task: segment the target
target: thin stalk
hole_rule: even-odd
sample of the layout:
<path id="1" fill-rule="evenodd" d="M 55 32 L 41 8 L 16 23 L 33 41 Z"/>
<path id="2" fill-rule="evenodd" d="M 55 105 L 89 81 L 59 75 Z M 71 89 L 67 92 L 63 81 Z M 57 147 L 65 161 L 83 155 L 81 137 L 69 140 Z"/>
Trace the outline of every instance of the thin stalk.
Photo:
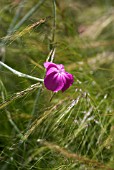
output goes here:
<path id="1" fill-rule="evenodd" d="M 22 1 L 20 2 L 16 11 L 16 13 L 7 31 L 7 33 L 6 37 L 10 36 L 12 33 L 13 28 L 17 21 L 21 13 L 22 8 L 24 4 L 26 1 L 27 0 Z M 1 55 L 3 55 L 1 57 L 1 61 L 4 62 L 5 62 L 5 46 L 6 38 L 5 40 L 4 38 L 0 44 Z"/>
<path id="2" fill-rule="evenodd" d="M 55 53 L 55 46 L 54 48 L 55 37 L 56 23 L 56 4 L 55 0 L 52 0 L 53 4 L 53 23 L 52 34 L 52 38 L 50 46 L 50 52 L 48 56 L 46 61 L 47 61 L 51 60 L 49 61 L 53 62 Z M 37 94 L 36 95 L 35 102 L 34 100 L 34 105 L 32 111 L 32 115 L 34 115 L 36 111 L 36 106 L 38 109 L 38 102 L 42 88 L 42 85 L 38 90 Z"/>
<path id="3" fill-rule="evenodd" d="M 33 106 L 31 115 L 33 116 L 37 115 L 35 114 L 36 112 L 38 107 L 38 103 L 41 91 L 42 91 L 42 83 L 38 90 L 36 95 L 35 100 Z M 32 120 L 30 120 L 27 127 L 28 127 L 28 130 L 32 122 Z M 37 113 L 38 115 L 38 112 Z"/>
<path id="4" fill-rule="evenodd" d="M 19 9 L 17 9 L 17 11 L 16 15 L 13 20 L 9 27 L 8 31 L 7 32 L 6 38 L 4 38 L 0 44 L 1 51 L 3 51 L 3 52 L 2 56 L 0 60 L 3 62 L 5 62 L 5 51 L 4 53 L 5 49 L 5 45 L 7 42 L 7 38 L 12 34 L 18 29 L 19 29 L 26 20 L 31 16 L 32 16 L 33 13 L 37 11 L 36 10 L 46 1 L 44 0 L 42 0 L 36 4 L 33 8 L 29 10 L 27 14 L 14 26 L 14 25 L 16 22 L 19 16 L 19 15 L 21 12 L 20 13 L 21 7 L 24 5 L 22 5 L 24 2 L 23 3 L 19 5 Z"/>
<path id="5" fill-rule="evenodd" d="M 12 68 L 4 63 L 0 61 L 0 65 L 1 65 L 13 73 L 19 77 L 27 78 L 30 79 L 42 82 L 45 80 L 43 79 L 42 79 L 35 77 L 31 76 L 27 74 L 22 73 Z"/>
<path id="6" fill-rule="evenodd" d="M 24 137 L 23 136 L 21 133 L 21 132 L 15 123 L 12 119 L 10 112 L 6 109 L 8 108 L 5 108 L 5 111 L 8 119 L 10 123 L 14 128 L 17 133 L 18 133 L 20 138 Z M 3 104 L 5 101 L 5 95 L 3 91 L 1 93 Z"/>
<path id="7" fill-rule="evenodd" d="M 17 21 L 20 16 L 22 9 L 24 5 L 24 3 L 28 0 L 23 0 L 22 2 L 21 0 L 16 11 L 16 13 L 8 29 L 7 34 L 8 36 L 11 32 L 12 33 L 13 28 Z"/>
<path id="8" fill-rule="evenodd" d="M 56 24 L 56 4 L 55 0 L 52 0 L 53 6 L 53 20 L 52 33 L 52 37 L 50 43 L 50 48 L 51 54 L 48 58 L 48 62 L 49 61 L 53 62 L 55 54 L 55 38 Z"/>
<path id="9" fill-rule="evenodd" d="M 30 87 L 22 91 L 16 93 L 11 97 L 9 97 L 11 98 L 7 100 L 2 103 L 0 103 L 0 109 L 3 109 L 4 108 L 14 101 L 18 99 L 31 92 L 35 90 L 40 87 L 41 87 L 40 83 L 37 83 L 30 86 Z"/>
<path id="10" fill-rule="evenodd" d="M 6 44 L 7 42 L 7 37 L 8 37 L 13 33 L 16 31 L 18 30 L 16 29 L 19 29 L 22 25 L 34 12 L 43 4 L 45 0 L 42 0 L 36 4 L 33 8 L 29 10 L 27 14 L 15 25 L 13 29 L 9 31 L 6 37 L 6 38 L 3 39 L 2 44 Z"/>
<path id="11" fill-rule="evenodd" d="M 37 9 L 43 4 L 45 0 L 42 0 L 36 4 L 26 15 L 22 18 L 18 24 L 14 27 L 13 32 L 15 32 L 27 19 L 35 12 L 36 12 Z"/>
<path id="12" fill-rule="evenodd" d="M 52 42 L 53 44 L 55 40 L 55 36 L 56 24 L 56 4 L 55 0 L 51 0 L 53 1 L 53 19 L 54 17 L 53 22 L 53 27 L 52 38 Z"/>
<path id="13" fill-rule="evenodd" d="M 32 112 L 32 115 L 34 115 L 36 111 L 36 107 L 38 106 L 38 101 L 42 88 L 42 84 L 41 86 L 38 90 L 35 100 Z"/>
<path id="14" fill-rule="evenodd" d="M 10 123 L 14 128 L 17 133 L 18 133 L 20 138 L 24 137 L 23 136 L 21 132 L 13 120 L 10 113 L 7 109 L 5 109 L 8 119 Z"/>

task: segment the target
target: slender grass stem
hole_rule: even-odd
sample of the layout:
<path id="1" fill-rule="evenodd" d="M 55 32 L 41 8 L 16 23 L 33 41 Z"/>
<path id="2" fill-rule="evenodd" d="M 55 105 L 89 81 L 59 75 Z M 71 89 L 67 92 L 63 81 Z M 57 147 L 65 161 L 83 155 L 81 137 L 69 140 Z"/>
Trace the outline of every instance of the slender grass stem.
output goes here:
<path id="1" fill-rule="evenodd" d="M 17 25 L 16 24 L 13 30 L 14 33 L 27 19 L 35 12 L 36 12 L 36 11 L 45 1 L 46 0 L 42 0 L 39 2 L 32 8 L 30 10 L 20 21 Z"/>
<path id="2" fill-rule="evenodd" d="M 20 2 L 16 11 L 16 13 L 7 31 L 7 33 L 6 37 L 7 37 L 8 37 L 12 34 L 13 28 L 17 21 L 21 13 L 21 11 L 25 2 L 27 1 L 25 0 Z M 1 43 L 0 44 L 1 56 L 2 54 L 1 58 L 1 61 L 4 62 L 5 62 L 5 47 L 6 39 L 7 38 L 3 39 Z"/>
<path id="3" fill-rule="evenodd" d="M 10 103 L 18 99 L 19 98 L 20 98 L 29 93 L 35 90 L 40 87 L 41 87 L 40 83 L 37 83 L 30 86 L 30 87 L 22 91 L 18 92 L 14 95 L 11 97 L 9 97 L 11 98 L 7 100 L 2 103 L 0 103 L 0 109 L 2 109 L 9 105 Z"/>
<path id="4" fill-rule="evenodd" d="M 14 121 L 13 120 L 10 113 L 7 109 L 5 109 L 8 119 L 10 123 L 14 128 L 17 133 L 18 133 L 20 138 L 24 137 L 23 136 L 21 132 Z"/>
<path id="5" fill-rule="evenodd" d="M 25 3 L 27 0 L 22 0 L 24 1 L 20 1 L 20 2 L 17 9 L 14 17 L 9 27 L 7 32 L 8 34 L 7 35 L 11 34 L 14 26 L 19 18 L 23 7 Z"/>
<path id="6" fill-rule="evenodd" d="M 47 60 L 53 62 L 55 54 L 55 38 L 56 24 L 56 4 L 55 0 L 52 0 L 53 6 L 53 21 L 52 34 L 52 38 L 50 42 L 50 49 L 51 53 Z"/>
<path id="7" fill-rule="evenodd" d="M 3 53 L 1 59 L 2 62 L 5 62 L 5 51 L 4 53 L 5 49 L 5 45 L 7 44 L 7 38 L 12 34 L 18 29 L 22 26 L 22 25 L 32 14 L 36 12 L 39 7 L 46 1 L 44 0 L 42 0 L 38 2 L 34 7 L 30 9 L 26 15 L 14 26 L 14 25 L 17 21 L 18 18 L 21 13 L 22 12 L 20 12 L 24 2 L 22 0 L 22 4 L 21 2 L 18 8 L 15 16 L 12 22 L 9 27 L 8 31 L 7 32 L 6 38 L 4 38 L 0 44 L 0 51 L 2 48 Z"/>
<path id="8" fill-rule="evenodd" d="M 78 154 L 70 152 L 64 148 L 60 147 L 60 146 L 49 142 L 45 140 L 39 139 L 36 141 L 46 146 L 50 149 L 61 154 L 62 155 L 63 155 L 67 158 L 69 158 L 73 160 L 74 162 L 76 161 L 77 163 L 77 160 L 80 162 L 85 164 L 89 166 L 89 167 L 94 166 L 101 169 L 101 168 L 105 170 L 113 170 L 113 168 L 111 168 L 108 166 L 95 160 L 90 159 L 86 157 L 78 155 Z"/>
<path id="9" fill-rule="evenodd" d="M 16 31 L 18 30 L 16 29 L 19 29 L 26 20 L 35 12 L 36 12 L 37 9 L 43 4 L 45 0 L 41 0 L 41 1 L 37 3 L 34 7 L 30 9 L 26 15 L 14 26 L 10 25 L 9 30 L 8 28 L 8 33 L 6 37 L 6 39 L 5 37 L 1 43 L 2 44 L 6 44 L 7 42 L 7 37 L 8 37 L 13 33 Z M 12 29 L 10 29 L 11 26 Z M 14 22 L 13 20 L 12 22 Z"/>
<path id="10" fill-rule="evenodd" d="M 53 62 L 55 53 L 55 49 L 54 45 L 55 37 L 56 23 L 56 4 L 55 0 L 52 0 L 53 4 L 53 24 L 52 33 L 52 37 L 50 47 L 50 52 L 46 60 L 47 61 L 51 60 L 49 61 Z M 36 107 L 38 107 L 38 102 L 40 95 L 42 87 L 41 86 L 38 90 L 37 94 L 36 95 L 35 102 L 34 100 L 34 105 L 32 111 L 32 115 L 34 115 L 36 111 Z"/>
<path id="11" fill-rule="evenodd" d="M 0 65 L 1 65 L 13 73 L 19 77 L 21 77 L 34 80 L 42 82 L 45 80 L 43 79 L 42 79 L 28 75 L 20 72 L 12 68 L 4 63 L 0 61 Z"/>
<path id="12" fill-rule="evenodd" d="M 32 115 L 34 115 L 36 111 L 36 107 L 38 106 L 38 100 L 42 89 L 42 85 L 38 90 L 37 93 L 34 104 L 32 112 Z"/>
<path id="13" fill-rule="evenodd" d="M 5 112 L 6 112 L 7 117 L 10 123 L 18 134 L 18 133 L 20 138 L 22 138 L 24 136 L 21 134 L 21 132 L 14 121 L 13 120 L 10 113 L 7 108 L 5 108 Z M 6 97 L 5 97 L 6 95 L 5 95 L 5 90 L 4 87 L 3 87 L 3 90 L 1 91 L 2 101 L 3 101 L 3 104 L 5 102 L 5 99 Z M 3 86 L 3 85 L 2 85 Z"/>
<path id="14" fill-rule="evenodd" d="M 36 115 L 36 111 L 37 111 L 37 115 L 38 113 L 37 109 L 39 105 L 38 104 L 40 103 L 38 103 L 41 91 L 42 91 L 42 83 L 38 90 L 36 95 L 35 100 L 33 106 L 31 115 L 35 116 Z M 28 124 L 28 130 L 32 122 L 32 119 L 31 119 Z"/>
<path id="15" fill-rule="evenodd" d="M 54 17 L 53 22 L 53 26 L 52 39 L 53 44 L 55 40 L 55 36 L 56 24 L 56 4 L 55 0 L 51 0 L 53 1 L 53 19 Z"/>

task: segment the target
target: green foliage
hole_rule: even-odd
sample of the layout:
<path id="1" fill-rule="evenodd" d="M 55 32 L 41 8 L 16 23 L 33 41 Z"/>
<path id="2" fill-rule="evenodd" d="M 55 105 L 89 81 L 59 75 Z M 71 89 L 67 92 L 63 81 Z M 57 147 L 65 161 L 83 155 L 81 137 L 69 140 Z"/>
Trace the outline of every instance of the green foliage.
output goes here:
<path id="1" fill-rule="evenodd" d="M 1 152 L 0 157 L 1 160 L 0 165 L 1 170 L 31 169 L 46 170 L 91 170 L 98 169 L 103 170 L 105 169 L 110 170 L 114 170 L 114 92 L 114 51 L 114 47 L 113 40 L 114 32 L 113 28 L 114 24 L 113 0 L 98 1 L 77 1 L 73 0 L 63 1 L 56 0 L 56 16 L 54 14 L 54 10 L 53 1 L 25 1 L 22 6 L 20 1 L 6 1 L 1 0 L 0 13 L 1 28 L 0 31 L 1 40 L 0 49 L 0 58 L 11 67 L 23 73 L 31 75 L 40 78 L 44 78 L 45 70 L 43 65 L 52 49 L 56 48 L 54 59 L 54 63 L 60 63 L 64 64 L 66 70 L 74 75 L 74 83 L 65 93 L 59 92 L 54 95 L 44 87 L 43 83 L 34 84 L 37 83 L 33 80 L 18 77 L 1 66 L 0 69 L 0 148 Z M 33 25 L 42 19 L 46 19 L 42 24 Z M 31 14 L 30 10 L 36 8 L 36 4 L 42 2 Z M 17 29 L 13 30 L 20 21 L 23 21 Z M 56 18 L 56 29 L 54 33 L 54 20 Z M 53 39 L 53 32 L 56 39 Z M 26 13 L 30 13 L 28 18 Z M 24 16 L 27 19 L 23 20 Z"/>

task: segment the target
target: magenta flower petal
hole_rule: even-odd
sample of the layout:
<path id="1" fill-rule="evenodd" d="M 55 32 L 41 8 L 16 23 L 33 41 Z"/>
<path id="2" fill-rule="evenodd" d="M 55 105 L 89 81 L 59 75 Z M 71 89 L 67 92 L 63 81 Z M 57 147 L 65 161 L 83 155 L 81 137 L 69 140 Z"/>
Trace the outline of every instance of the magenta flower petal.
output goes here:
<path id="1" fill-rule="evenodd" d="M 72 85 L 74 81 L 74 79 L 73 75 L 67 72 L 66 71 L 66 76 L 70 79 L 71 83 Z"/>
<path id="2" fill-rule="evenodd" d="M 61 75 L 57 75 L 57 73 L 55 74 L 56 73 L 52 73 L 48 75 L 47 75 L 44 80 L 45 87 L 49 90 L 56 92 L 62 89 L 64 85 L 64 83 Z"/>
<path id="3" fill-rule="evenodd" d="M 45 62 L 44 65 L 45 68 L 47 69 L 50 64 L 54 64 L 50 62 Z"/>
<path id="4" fill-rule="evenodd" d="M 72 74 L 65 72 L 64 66 L 61 64 L 57 64 L 50 62 L 46 62 L 45 61 L 44 66 L 46 69 L 46 75 L 44 79 L 44 84 L 47 89 L 52 91 L 56 92 L 61 90 L 64 91 L 70 87 L 72 85 L 74 80 Z"/>
<path id="5" fill-rule="evenodd" d="M 55 65 L 59 68 L 57 69 L 64 69 L 64 66 L 61 64 L 57 64 Z"/>
<path id="6" fill-rule="evenodd" d="M 61 64 L 57 64 L 50 62 L 45 62 L 44 65 L 45 68 L 48 69 L 52 67 L 54 67 L 58 69 L 64 69 L 64 66 Z"/>
<path id="7" fill-rule="evenodd" d="M 65 78 L 66 81 L 64 81 L 64 85 L 62 89 L 62 93 L 63 92 L 70 87 L 73 83 L 74 79 L 72 75 L 73 74 L 70 74 L 66 72 L 65 76 L 66 80 Z"/>
<path id="8" fill-rule="evenodd" d="M 57 73 L 58 69 L 54 67 L 49 68 L 46 72 L 46 76 L 54 72 Z"/>
<path id="9" fill-rule="evenodd" d="M 50 62 L 45 62 L 44 65 L 45 68 L 48 69 L 52 67 L 56 67 L 57 69 L 57 64 Z"/>

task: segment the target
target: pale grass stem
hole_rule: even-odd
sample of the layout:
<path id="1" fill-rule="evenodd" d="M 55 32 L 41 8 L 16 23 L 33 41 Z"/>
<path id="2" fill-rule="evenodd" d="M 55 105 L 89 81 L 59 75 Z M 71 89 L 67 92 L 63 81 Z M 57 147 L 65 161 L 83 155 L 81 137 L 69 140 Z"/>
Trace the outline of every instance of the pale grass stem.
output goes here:
<path id="1" fill-rule="evenodd" d="M 21 97 L 22 97 L 32 91 L 38 88 L 39 87 L 41 87 L 40 83 L 37 83 L 30 86 L 30 87 L 20 92 L 15 93 L 9 100 L 7 100 L 0 104 L 0 109 L 3 109 L 4 108 L 12 102 Z"/>
<path id="2" fill-rule="evenodd" d="M 105 170 L 113 170 L 113 169 L 107 166 L 102 163 L 97 162 L 99 161 L 89 159 L 89 158 L 79 155 L 75 153 L 72 153 L 64 148 L 60 147 L 60 146 L 47 141 L 42 139 L 39 139 L 36 141 L 46 146 L 50 149 L 54 151 L 59 153 L 69 159 L 71 159 L 75 162 L 79 161 L 80 162 L 85 164 L 89 166 L 89 167 L 94 166 L 98 168 L 101 168 Z"/>
<path id="3" fill-rule="evenodd" d="M 13 73 L 19 77 L 21 77 L 34 80 L 37 81 L 43 82 L 44 80 L 45 79 L 36 78 L 38 77 L 31 76 L 27 74 L 22 73 L 12 68 L 4 63 L 0 61 L 0 65 L 1 65 Z"/>

